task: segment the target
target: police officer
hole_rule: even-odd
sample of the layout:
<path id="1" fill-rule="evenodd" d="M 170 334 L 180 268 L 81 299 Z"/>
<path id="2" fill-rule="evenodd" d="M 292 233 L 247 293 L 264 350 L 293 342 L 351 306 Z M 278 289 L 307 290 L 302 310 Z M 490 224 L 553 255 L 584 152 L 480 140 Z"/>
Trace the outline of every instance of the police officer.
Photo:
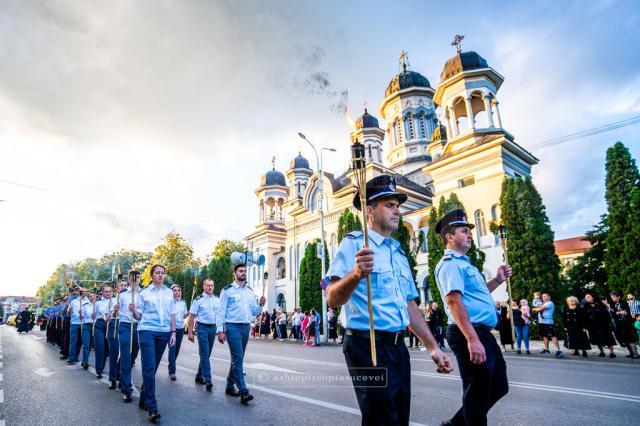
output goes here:
<path id="1" fill-rule="evenodd" d="M 351 376 L 362 417 L 362 425 L 409 425 L 411 391 L 410 386 L 410 356 L 405 344 L 405 330 L 410 325 L 413 331 L 429 350 L 438 372 L 447 373 L 451 371 L 451 363 L 437 345 L 415 301 L 418 295 L 408 261 L 398 242 L 389 236 L 398 227 L 401 203 L 407 200 L 407 196 L 396 191 L 395 178 L 382 174 L 366 183 L 367 202 L 365 206 L 369 231 L 369 248 L 364 248 L 364 236 L 362 232 L 352 232 L 342 240 L 323 283 L 327 283 L 327 303 L 332 306 L 342 306 L 346 316 L 346 329 L 343 341 L 343 351 Z M 366 279 L 367 274 L 371 279 L 377 364 L 381 374 L 374 375 L 386 377 L 386 381 L 368 382 L 366 378 L 371 376 L 372 361 L 371 357 Z M 353 202 L 358 211 L 362 208 L 358 193 Z"/>
<path id="2" fill-rule="evenodd" d="M 79 297 L 72 300 L 69 304 L 67 310 L 70 316 L 70 331 L 69 338 L 70 340 L 68 358 L 67 364 L 74 364 L 78 362 L 78 357 L 81 345 L 83 345 L 81 330 L 84 322 L 84 313 L 83 311 L 84 305 L 90 304 L 89 300 L 84 295 L 84 291 L 80 289 L 79 292 Z M 89 316 L 89 322 L 91 319 Z"/>
<path id="3" fill-rule="evenodd" d="M 240 403 L 246 404 L 253 399 L 246 386 L 244 379 L 243 360 L 250 333 L 250 324 L 253 318 L 259 313 L 266 302 L 266 298 L 262 296 L 258 302 L 252 290 L 246 286 L 247 269 L 245 264 L 239 263 L 234 266 L 234 282 L 224 287 L 220 295 L 220 302 L 216 319 L 217 323 L 217 333 L 219 342 L 224 343 L 225 339 L 228 341 L 231 359 L 231 363 L 226 386 L 226 394 L 232 396 L 240 396 Z M 234 390 L 234 384 L 238 389 Z"/>
<path id="4" fill-rule="evenodd" d="M 180 349 L 184 334 L 184 320 L 188 315 L 188 311 L 185 300 L 180 299 L 182 295 L 180 285 L 174 284 L 171 288 L 173 292 L 174 299 L 174 303 L 176 306 L 176 340 L 175 345 L 169 348 L 168 359 L 168 367 L 170 379 L 174 381 L 176 380 L 176 360 L 179 354 Z"/>
<path id="5" fill-rule="evenodd" d="M 97 378 L 101 380 L 106 361 L 107 351 L 110 358 L 112 353 L 110 347 L 113 340 L 113 329 L 115 322 L 111 316 L 111 311 L 115 305 L 115 300 L 111 297 L 112 289 L 110 285 L 105 285 L 101 292 L 103 297 L 95 302 L 95 334 L 94 338 L 95 358 L 95 367 Z M 113 360 L 110 359 L 109 367 L 109 378 L 112 382 L 113 388 L 115 388 L 117 354 Z M 117 346 L 117 335 L 115 344 Z"/>
<path id="6" fill-rule="evenodd" d="M 490 330 L 496 326 L 497 318 L 491 292 L 511 276 L 511 267 L 504 265 L 499 267 L 495 277 L 486 282 L 483 276 L 466 255 L 473 243 L 471 231 L 475 226 L 467 222 L 464 210 L 458 209 L 445 214 L 436 226 L 436 232 L 440 234 L 445 247 L 444 255 L 435 268 L 435 277 L 448 318 L 447 340 L 456 357 L 463 386 L 463 404 L 456 414 L 444 424 L 459 425 L 487 425 L 487 412 L 496 402 L 508 392 L 508 382 L 506 372 L 506 365 L 500 349 Z"/>
<path id="7" fill-rule="evenodd" d="M 221 300 L 213 294 L 214 286 L 214 282 L 210 278 L 203 281 L 203 293 L 195 298 L 190 310 L 190 316 L 188 326 L 188 339 L 194 343 L 194 325 L 197 321 L 197 335 L 199 350 L 199 365 L 195 380 L 196 383 L 205 384 L 207 392 L 212 390 L 212 375 L 210 363 L 210 357 L 216 336 L 217 324 L 216 314 Z"/>
<path id="8" fill-rule="evenodd" d="M 132 309 L 138 302 L 140 275 L 137 271 L 130 271 L 128 278 L 129 289 L 126 288 L 125 282 L 120 282 L 119 285 L 120 290 L 114 310 L 114 317 L 117 312 L 118 322 L 117 331 L 119 344 L 120 368 L 120 379 L 121 391 L 123 394 L 123 402 L 129 403 L 133 400 L 131 395 L 133 390 L 132 379 L 132 367 L 138 354 L 139 348 L 137 327 L 138 321 L 131 314 Z M 111 320 L 115 323 L 115 317 Z M 133 333 L 130 331 L 133 326 Z"/>

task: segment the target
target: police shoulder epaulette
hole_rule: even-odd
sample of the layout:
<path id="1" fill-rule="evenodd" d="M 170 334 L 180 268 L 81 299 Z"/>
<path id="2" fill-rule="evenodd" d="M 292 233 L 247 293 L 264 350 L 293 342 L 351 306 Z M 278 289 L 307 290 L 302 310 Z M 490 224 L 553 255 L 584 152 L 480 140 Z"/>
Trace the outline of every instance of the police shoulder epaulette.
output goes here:
<path id="1" fill-rule="evenodd" d="M 202 294 L 200 295 L 196 297 L 195 296 L 195 300 L 198 300 L 202 298 L 204 296 Z"/>
<path id="2" fill-rule="evenodd" d="M 442 260 L 447 261 L 451 260 L 453 257 L 453 255 L 449 253 L 450 254 L 445 254 L 442 258 Z"/>
<path id="3" fill-rule="evenodd" d="M 223 289 L 223 290 L 227 290 L 232 287 L 232 284 L 230 284 L 226 285 Z"/>
<path id="4" fill-rule="evenodd" d="M 346 237 L 353 239 L 359 238 L 359 237 L 363 235 L 363 232 L 361 231 L 353 231 L 348 233 L 347 233 Z"/>

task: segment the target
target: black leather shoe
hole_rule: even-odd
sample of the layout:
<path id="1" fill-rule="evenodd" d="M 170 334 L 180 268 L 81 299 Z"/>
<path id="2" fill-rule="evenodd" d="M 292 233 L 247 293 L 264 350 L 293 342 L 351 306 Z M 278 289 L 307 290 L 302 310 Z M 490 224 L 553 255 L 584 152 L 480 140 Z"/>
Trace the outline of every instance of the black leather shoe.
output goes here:
<path id="1" fill-rule="evenodd" d="M 177 375 L 173 374 L 168 375 L 170 376 L 170 380 L 172 381 L 176 381 L 176 376 Z"/>
<path id="2" fill-rule="evenodd" d="M 240 401 L 241 403 L 247 405 L 249 401 L 253 400 L 253 396 L 251 394 L 247 393 L 248 394 L 241 395 Z"/>
<path id="3" fill-rule="evenodd" d="M 97 379 L 102 379 L 103 377 L 102 372 L 97 372 L 96 375 Z"/>
<path id="4" fill-rule="evenodd" d="M 123 402 L 128 403 L 132 402 L 132 396 L 129 394 L 124 394 L 123 398 Z"/>
<path id="5" fill-rule="evenodd" d="M 84 363 L 83 365 L 82 363 L 82 368 L 85 370 L 87 370 L 89 366 L 88 364 Z"/>
<path id="6" fill-rule="evenodd" d="M 211 382 L 207 382 L 206 384 L 205 382 L 206 390 L 207 392 L 211 392 L 213 386 Z"/>
<path id="7" fill-rule="evenodd" d="M 72 365 L 73 365 L 77 363 L 77 361 L 73 361 L 69 360 L 68 359 L 67 364 Z"/>
<path id="8" fill-rule="evenodd" d="M 154 423 L 161 418 L 161 414 L 156 411 L 151 411 L 149 414 L 149 422 L 150 420 L 153 424 Z"/>
<path id="9" fill-rule="evenodd" d="M 109 389 L 111 390 L 116 389 L 117 385 L 115 381 L 111 381 L 110 384 Z"/>
<path id="10" fill-rule="evenodd" d="M 195 383 L 198 384 L 202 384 L 204 385 L 206 383 L 203 378 L 199 377 L 196 377 L 195 379 Z"/>
<path id="11" fill-rule="evenodd" d="M 240 393 L 234 389 L 232 388 L 226 388 L 225 393 L 227 395 L 231 396 L 236 397 L 240 396 Z"/>

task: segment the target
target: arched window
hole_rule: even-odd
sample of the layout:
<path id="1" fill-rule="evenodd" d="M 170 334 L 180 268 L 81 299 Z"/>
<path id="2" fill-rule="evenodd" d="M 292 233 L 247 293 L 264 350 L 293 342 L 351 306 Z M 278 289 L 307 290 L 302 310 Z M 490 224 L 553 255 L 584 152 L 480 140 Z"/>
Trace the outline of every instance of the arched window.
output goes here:
<path id="1" fill-rule="evenodd" d="M 331 260 L 334 258 L 336 250 L 337 250 L 337 241 L 336 234 L 332 234 L 330 238 L 330 258 Z"/>
<path id="2" fill-rule="evenodd" d="M 283 293 L 279 293 L 276 299 L 276 303 L 278 307 L 282 308 L 283 311 L 286 312 L 286 301 L 285 297 Z"/>
<path id="3" fill-rule="evenodd" d="M 427 238 L 428 227 L 427 229 L 421 229 L 419 233 L 421 241 L 420 250 L 421 253 L 427 253 L 428 249 Z"/>
<path id="4" fill-rule="evenodd" d="M 296 274 L 299 278 L 299 270 L 302 257 L 301 252 L 301 244 L 299 243 L 297 244 L 296 253 Z"/>
<path id="5" fill-rule="evenodd" d="M 290 246 L 289 249 L 289 274 L 290 280 L 293 275 L 293 246 Z"/>
<path id="6" fill-rule="evenodd" d="M 395 127 L 396 139 L 395 137 L 396 144 L 398 144 L 402 143 L 403 136 L 402 135 L 402 127 L 401 129 L 402 124 L 400 119 L 397 119 L 395 123 Z"/>
<path id="7" fill-rule="evenodd" d="M 426 138 L 425 122 L 425 118 L 424 114 L 420 114 L 418 117 L 419 129 L 419 134 L 421 138 Z"/>
<path id="8" fill-rule="evenodd" d="M 500 216 L 500 212 L 499 208 L 500 208 L 498 204 L 494 204 L 491 208 L 491 211 L 492 221 L 497 222 L 499 222 Z M 494 239 L 494 243 L 496 246 L 500 244 L 499 236 L 495 234 Z"/>
<path id="9" fill-rule="evenodd" d="M 474 214 L 475 222 L 477 233 L 477 239 L 478 245 L 481 245 L 481 237 L 485 236 L 487 233 L 485 220 L 483 212 L 479 208 Z"/>
<path id="10" fill-rule="evenodd" d="M 286 278 L 286 262 L 284 257 L 280 257 L 278 260 L 277 267 L 277 279 L 281 279 Z"/>

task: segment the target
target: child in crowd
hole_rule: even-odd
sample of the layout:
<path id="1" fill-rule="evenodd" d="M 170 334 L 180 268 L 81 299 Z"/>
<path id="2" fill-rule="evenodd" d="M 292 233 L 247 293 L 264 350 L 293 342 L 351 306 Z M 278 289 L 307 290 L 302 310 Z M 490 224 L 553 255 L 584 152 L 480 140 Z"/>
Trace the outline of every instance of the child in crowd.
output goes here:
<path id="1" fill-rule="evenodd" d="M 537 308 L 543 305 L 543 303 L 540 292 L 534 292 L 533 297 L 532 304 L 533 308 Z"/>

